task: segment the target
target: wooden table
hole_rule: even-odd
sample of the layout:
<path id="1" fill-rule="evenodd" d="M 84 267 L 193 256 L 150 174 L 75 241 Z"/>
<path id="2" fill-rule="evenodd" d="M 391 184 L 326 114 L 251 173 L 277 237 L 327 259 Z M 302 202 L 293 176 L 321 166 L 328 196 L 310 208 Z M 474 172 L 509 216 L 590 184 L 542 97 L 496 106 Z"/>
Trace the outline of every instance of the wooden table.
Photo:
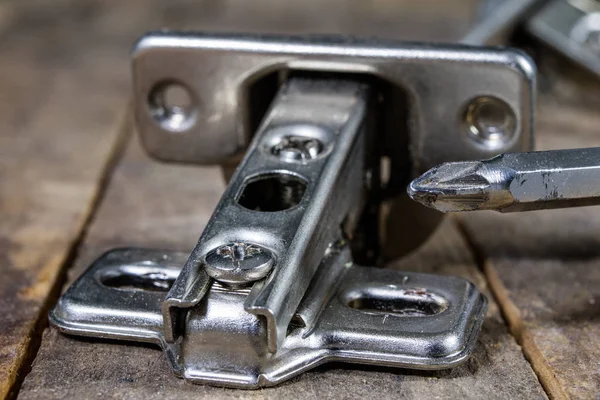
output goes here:
<path id="1" fill-rule="evenodd" d="M 254 391 L 240 391 L 189 384 L 173 376 L 161 352 L 153 347 L 67 337 L 47 327 L 47 312 L 63 290 L 99 253 L 119 245 L 191 250 L 225 187 L 218 168 L 169 165 L 150 160 L 140 149 L 127 108 L 129 89 L 128 48 L 142 32 L 164 26 L 253 31 L 270 24 L 274 31 L 302 31 L 309 22 L 314 33 L 373 33 L 374 26 L 381 36 L 427 40 L 454 40 L 467 30 L 473 1 L 425 3 L 414 0 L 394 5 L 385 0 L 369 1 L 332 0 L 329 11 L 314 12 L 316 2 L 289 2 L 276 17 L 259 11 L 268 1 L 140 1 L 63 0 L 51 2 L 24 1 L 0 3 L 0 269 L 0 395 L 27 399 L 94 398 L 184 399 L 205 396 L 215 398 L 277 398 L 288 397 L 355 398 L 367 397 L 419 399 L 485 398 L 490 399 L 599 398 L 600 387 L 600 207 L 509 215 L 478 213 L 449 218 L 420 250 L 392 264 L 391 268 L 462 276 L 473 280 L 490 298 L 490 307 L 474 356 L 463 366 L 447 371 L 426 373 L 402 370 L 329 365 L 302 375 L 279 387 Z M 537 126 L 538 149 L 600 145 L 600 84 L 574 67 L 544 51 Z M 348 13 L 349 4 L 361 12 Z"/>

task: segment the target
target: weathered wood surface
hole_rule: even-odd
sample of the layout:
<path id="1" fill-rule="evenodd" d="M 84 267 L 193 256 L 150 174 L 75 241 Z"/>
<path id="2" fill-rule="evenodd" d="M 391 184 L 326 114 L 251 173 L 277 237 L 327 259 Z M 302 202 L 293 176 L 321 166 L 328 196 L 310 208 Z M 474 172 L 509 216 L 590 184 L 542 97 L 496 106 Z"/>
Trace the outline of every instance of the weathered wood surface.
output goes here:
<path id="1" fill-rule="evenodd" d="M 45 7 L 40 6 L 35 13 L 26 13 L 14 3 L 0 2 L 0 274 L 0 398 L 4 398 L 17 378 L 21 364 L 27 360 L 32 338 L 39 337 L 49 295 L 60 279 L 61 270 L 89 215 L 118 138 L 118 118 L 127 102 L 127 80 L 123 72 L 128 66 L 123 56 L 102 45 L 88 50 L 86 40 L 93 38 L 84 18 L 73 20 L 65 19 L 53 2 Z"/>
<path id="2" fill-rule="evenodd" d="M 555 398 L 600 399 L 600 234 L 600 206 L 575 209 L 540 211 L 519 214 L 481 213 L 460 216 L 469 239 L 477 249 L 483 261 L 488 280 L 515 335 L 521 343 L 526 354 L 549 395 Z M 538 149 L 552 149 L 600 146 L 600 83 L 569 65 L 558 62 L 557 69 L 549 70 L 542 82 L 543 93 L 540 97 L 537 138 Z M 561 69 L 570 74 L 569 80 L 556 71 Z"/>

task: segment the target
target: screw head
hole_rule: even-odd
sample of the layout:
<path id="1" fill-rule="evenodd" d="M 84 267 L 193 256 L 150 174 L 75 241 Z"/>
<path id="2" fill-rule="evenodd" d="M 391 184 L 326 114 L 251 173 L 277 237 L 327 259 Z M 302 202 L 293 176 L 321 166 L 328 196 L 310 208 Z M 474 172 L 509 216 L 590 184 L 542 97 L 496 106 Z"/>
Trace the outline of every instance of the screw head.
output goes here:
<path id="1" fill-rule="evenodd" d="M 483 147 L 494 150 L 503 148 L 510 144 L 515 136 L 517 129 L 517 120 L 515 114 L 508 104 L 498 98 L 490 96 L 482 96 L 472 100 L 467 106 L 463 116 L 463 123 L 466 125 L 468 134 L 471 139 Z"/>
<path id="2" fill-rule="evenodd" d="M 205 257 L 205 268 L 209 276 L 221 282 L 234 285 L 239 285 L 255 281 L 264 278 L 270 271 L 274 264 L 274 256 L 269 250 L 257 245 L 241 242 L 233 242 L 210 251 Z"/>
<path id="3" fill-rule="evenodd" d="M 318 139 L 299 136 L 283 136 L 280 141 L 271 148 L 271 153 L 276 156 L 289 161 L 303 161 L 315 159 L 321 152 L 323 147 L 322 143 Z"/>

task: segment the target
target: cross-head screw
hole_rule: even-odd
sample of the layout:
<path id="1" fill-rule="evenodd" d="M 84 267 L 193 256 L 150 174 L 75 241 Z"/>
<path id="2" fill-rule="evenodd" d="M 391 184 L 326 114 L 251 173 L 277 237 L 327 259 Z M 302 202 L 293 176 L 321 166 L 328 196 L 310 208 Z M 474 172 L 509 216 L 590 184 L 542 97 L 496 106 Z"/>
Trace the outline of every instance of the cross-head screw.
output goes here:
<path id="1" fill-rule="evenodd" d="M 299 136 L 283 136 L 280 141 L 271 148 L 271 153 L 276 156 L 280 157 L 282 159 L 290 161 L 305 161 L 315 159 L 321 152 L 323 148 L 322 144 L 318 139 Z"/>
<path id="2" fill-rule="evenodd" d="M 242 242 L 234 242 L 218 247 L 210 251 L 205 257 L 205 266 L 207 274 L 220 282 L 236 286 L 246 284 L 264 278 L 270 271 L 274 264 L 274 257 L 272 252 L 258 245 Z"/>

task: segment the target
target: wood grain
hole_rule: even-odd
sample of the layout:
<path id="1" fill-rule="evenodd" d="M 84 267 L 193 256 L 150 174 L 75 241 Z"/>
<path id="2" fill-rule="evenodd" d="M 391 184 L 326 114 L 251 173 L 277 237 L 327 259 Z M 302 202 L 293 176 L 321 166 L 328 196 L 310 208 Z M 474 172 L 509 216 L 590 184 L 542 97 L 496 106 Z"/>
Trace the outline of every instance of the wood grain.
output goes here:
<path id="1" fill-rule="evenodd" d="M 62 268 L 79 237 L 92 209 L 104 176 L 118 145 L 118 117 L 126 104 L 126 81 L 121 73 L 116 73 L 110 68 L 127 65 L 114 53 L 108 53 L 102 47 L 86 52 L 84 38 L 91 35 L 86 32 L 74 41 L 73 33 L 85 26 L 85 21 L 71 21 L 63 19 L 59 7 L 30 13 L 11 3 L 1 3 L 0 13 L 6 17 L 0 24 L 0 159 L 0 300 L 0 398 L 4 398 L 17 379 L 21 364 L 27 360 L 32 340 L 39 336 L 38 328 L 43 326 L 49 295 L 60 279 Z"/>

